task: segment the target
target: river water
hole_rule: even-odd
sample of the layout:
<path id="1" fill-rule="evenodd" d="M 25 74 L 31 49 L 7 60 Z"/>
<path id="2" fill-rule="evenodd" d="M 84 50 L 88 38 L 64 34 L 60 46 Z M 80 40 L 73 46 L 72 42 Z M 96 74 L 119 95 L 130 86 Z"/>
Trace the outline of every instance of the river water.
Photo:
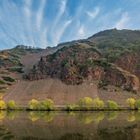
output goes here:
<path id="1" fill-rule="evenodd" d="M 0 114 L 0 140 L 140 140 L 140 112 L 132 112 L 130 111 L 126 112 L 122 111 L 118 112 L 70 112 L 69 113 L 65 112 L 36 112 L 38 111 L 32 112 L 12 112 L 14 111 L 10 112 L 1 111 Z"/>

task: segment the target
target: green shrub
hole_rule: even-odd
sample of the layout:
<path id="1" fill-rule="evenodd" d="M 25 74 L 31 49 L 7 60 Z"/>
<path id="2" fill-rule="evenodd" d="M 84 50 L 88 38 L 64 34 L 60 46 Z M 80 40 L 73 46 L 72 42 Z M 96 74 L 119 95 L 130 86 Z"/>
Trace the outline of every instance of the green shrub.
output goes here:
<path id="1" fill-rule="evenodd" d="M 3 80 L 10 82 L 15 82 L 15 79 L 12 78 L 8 76 L 2 76 Z"/>
<path id="2" fill-rule="evenodd" d="M 85 98 L 81 98 L 78 102 L 79 107 L 82 108 L 86 108 L 87 109 L 93 106 L 93 102 L 92 98 L 88 97 L 83 97 Z"/>
<path id="3" fill-rule="evenodd" d="M 136 100 L 136 107 L 139 111 L 140 109 L 140 99 Z"/>
<path id="4" fill-rule="evenodd" d="M 4 101 L 2 100 L 0 100 L 0 110 L 5 109 L 6 109 L 6 105 Z"/>
<path id="5" fill-rule="evenodd" d="M 68 104 L 67 103 L 66 108 L 67 111 L 71 111 L 75 110 L 76 106 L 75 104 Z"/>
<path id="6" fill-rule="evenodd" d="M 39 109 L 42 110 L 53 110 L 54 106 L 54 102 L 50 99 L 48 99 L 41 101 L 39 104 Z"/>
<path id="7" fill-rule="evenodd" d="M 126 102 L 130 108 L 131 109 L 135 109 L 135 105 L 136 101 L 134 98 L 128 98 L 126 101 Z"/>
<path id="8" fill-rule="evenodd" d="M 12 72 L 24 73 L 23 72 L 23 71 L 22 67 L 10 67 L 8 70 Z"/>
<path id="9" fill-rule="evenodd" d="M 110 109 L 118 109 L 118 105 L 115 101 L 109 100 L 107 102 L 107 107 Z"/>
<path id="10" fill-rule="evenodd" d="M 28 104 L 28 108 L 32 110 L 38 110 L 39 108 L 39 101 L 35 100 L 37 99 L 34 99 L 30 100 Z"/>
<path id="11" fill-rule="evenodd" d="M 16 109 L 17 105 L 16 107 L 15 101 L 11 100 L 7 103 L 7 109 L 11 109 L 10 110 Z"/>
<path id="12" fill-rule="evenodd" d="M 108 86 L 109 82 L 105 80 L 101 80 L 100 82 L 99 80 L 98 87 L 101 88 Z"/>
<path id="13" fill-rule="evenodd" d="M 104 107 L 104 102 L 98 98 L 94 98 L 96 99 L 93 99 L 93 106 L 97 109 L 103 109 Z"/>
<path id="14" fill-rule="evenodd" d="M 6 83 L 2 80 L 0 80 L 0 84 L 2 85 Z"/>

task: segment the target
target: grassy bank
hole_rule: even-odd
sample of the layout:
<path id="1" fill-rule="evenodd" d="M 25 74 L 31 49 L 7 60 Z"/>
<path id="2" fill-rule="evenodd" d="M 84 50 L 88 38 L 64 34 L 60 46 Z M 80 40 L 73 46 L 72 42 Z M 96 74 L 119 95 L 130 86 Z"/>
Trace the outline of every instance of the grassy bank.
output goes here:
<path id="1" fill-rule="evenodd" d="M 16 110 L 39 111 L 112 111 L 129 110 L 139 110 L 140 108 L 140 99 L 136 100 L 133 98 L 129 98 L 124 101 L 125 102 L 125 106 L 121 106 L 116 102 L 112 100 L 108 100 L 105 102 L 102 100 L 98 98 L 95 98 L 93 99 L 89 97 L 86 97 L 79 99 L 76 103 L 72 104 L 67 103 L 64 105 L 56 105 L 51 99 L 47 99 L 39 101 L 35 99 L 30 100 L 26 106 L 21 106 L 17 105 L 15 101 L 11 100 L 7 102 L 4 102 L 1 98 L 0 101 L 0 110 Z"/>

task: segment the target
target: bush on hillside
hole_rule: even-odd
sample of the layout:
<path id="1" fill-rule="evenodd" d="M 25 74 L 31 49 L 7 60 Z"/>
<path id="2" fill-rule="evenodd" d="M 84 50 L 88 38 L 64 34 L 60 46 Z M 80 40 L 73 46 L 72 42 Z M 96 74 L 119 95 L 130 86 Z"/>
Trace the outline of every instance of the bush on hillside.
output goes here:
<path id="1" fill-rule="evenodd" d="M 8 82 L 15 82 L 15 79 L 12 78 L 8 76 L 2 76 L 3 80 L 7 81 Z"/>

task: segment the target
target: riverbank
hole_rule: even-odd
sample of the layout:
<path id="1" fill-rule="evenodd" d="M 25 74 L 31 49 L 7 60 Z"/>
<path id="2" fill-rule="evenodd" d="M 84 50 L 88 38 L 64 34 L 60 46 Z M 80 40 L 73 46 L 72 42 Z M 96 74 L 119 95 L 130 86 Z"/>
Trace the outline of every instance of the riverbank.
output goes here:
<path id="1" fill-rule="evenodd" d="M 14 109 L 0 109 L 0 111 L 60 111 L 64 112 L 62 111 L 67 112 L 73 111 L 76 112 L 80 111 L 78 112 L 83 111 L 83 112 L 85 111 L 89 112 L 90 111 L 94 111 L 92 112 L 96 111 L 94 112 L 101 111 L 139 111 L 139 109 L 137 108 L 132 109 L 128 107 L 120 107 L 117 109 L 110 109 L 106 107 L 101 109 L 99 109 L 92 107 L 87 107 L 89 108 L 85 107 L 81 107 L 83 108 L 77 107 L 76 107 L 72 109 L 66 108 L 66 106 L 61 106 L 57 105 L 59 106 L 55 106 L 51 109 L 31 109 L 26 106 L 27 107 L 23 106 L 25 107 L 22 106 L 21 108 L 21 106 Z"/>
<path id="2" fill-rule="evenodd" d="M 4 102 L 1 98 L 0 103 L 0 110 L 16 110 L 39 111 L 113 111 L 130 110 L 140 110 L 140 99 L 136 100 L 133 98 L 128 98 L 126 101 L 126 106 L 122 106 L 120 105 L 116 102 L 112 100 L 108 100 L 105 102 L 99 98 L 95 98 L 85 97 L 80 99 L 74 104 L 68 104 L 68 103 L 64 105 L 56 105 L 51 99 L 47 99 L 39 101 L 35 99 L 30 100 L 25 106 L 16 104 L 17 103 L 13 100 L 11 100 L 7 102 Z"/>

